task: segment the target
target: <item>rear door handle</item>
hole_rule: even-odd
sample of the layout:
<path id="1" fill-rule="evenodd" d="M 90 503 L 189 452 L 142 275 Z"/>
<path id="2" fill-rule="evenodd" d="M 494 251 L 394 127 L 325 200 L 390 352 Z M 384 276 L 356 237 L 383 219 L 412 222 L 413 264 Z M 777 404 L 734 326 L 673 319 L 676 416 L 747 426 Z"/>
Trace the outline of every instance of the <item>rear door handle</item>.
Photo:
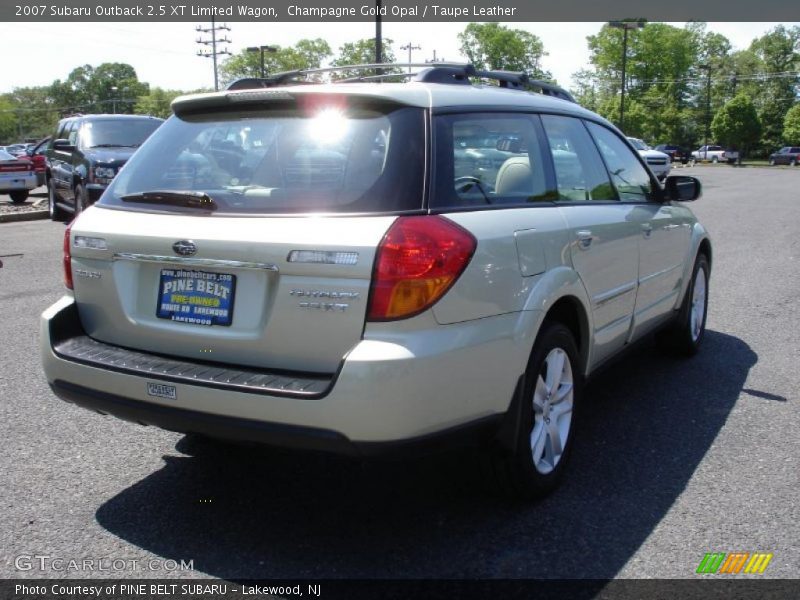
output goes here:
<path id="1" fill-rule="evenodd" d="M 589 248 L 593 240 L 592 232 L 589 230 L 577 230 L 578 243 L 580 248 L 585 250 Z"/>

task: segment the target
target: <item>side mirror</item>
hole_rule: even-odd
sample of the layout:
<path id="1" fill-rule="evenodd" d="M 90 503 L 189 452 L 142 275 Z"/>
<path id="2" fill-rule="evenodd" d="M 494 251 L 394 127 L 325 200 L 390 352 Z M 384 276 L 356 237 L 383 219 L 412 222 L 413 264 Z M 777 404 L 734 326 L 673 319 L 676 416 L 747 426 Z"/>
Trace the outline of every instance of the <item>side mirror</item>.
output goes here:
<path id="1" fill-rule="evenodd" d="M 53 142 L 53 149 L 55 150 L 69 152 L 73 151 L 76 147 L 70 143 L 68 139 L 58 139 Z"/>
<path id="2" fill-rule="evenodd" d="M 666 200 L 685 201 L 692 201 L 696 200 L 702 196 L 702 184 L 697 178 L 689 176 L 679 175 L 668 176 L 665 182 L 664 192 Z"/>

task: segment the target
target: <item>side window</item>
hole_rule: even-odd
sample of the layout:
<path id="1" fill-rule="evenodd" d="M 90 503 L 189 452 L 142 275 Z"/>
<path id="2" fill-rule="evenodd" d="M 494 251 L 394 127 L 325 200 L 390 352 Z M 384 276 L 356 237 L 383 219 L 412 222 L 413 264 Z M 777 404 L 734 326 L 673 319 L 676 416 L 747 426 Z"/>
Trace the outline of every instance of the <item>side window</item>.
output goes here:
<path id="1" fill-rule="evenodd" d="M 529 114 L 474 114 L 444 115 L 436 117 L 435 186 L 431 204 L 435 207 L 487 207 L 493 205 L 525 204 L 533 202 L 553 199 L 553 193 L 548 190 L 544 166 L 544 158 L 537 133 L 538 124 Z"/>
<path id="2" fill-rule="evenodd" d="M 551 152 L 556 178 L 558 195 L 560 200 L 570 201 L 617 200 L 618 198 L 595 146 L 581 121 L 577 118 L 546 115 L 542 115 L 542 121 Z"/>
<path id="3" fill-rule="evenodd" d="M 56 134 L 54 139 L 66 139 L 68 127 L 70 123 L 68 120 L 63 122 L 59 123 Z"/>
<path id="4" fill-rule="evenodd" d="M 73 122 L 70 126 L 67 133 L 67 139 L 69 140 L 70 144 L 75 145 L 77 139 L 79 126 L 79 122 Z"/>
<path id="5" fill-rule="evenodd" d="M 608 129 L 595 123 L 586 123 L 592 134 L 602 155 L 612 179 L 621 199 L 628 201 L 647 201 L 653 196 L 652 181 L 650 175 L 630 149 L 618 136 Z"/>

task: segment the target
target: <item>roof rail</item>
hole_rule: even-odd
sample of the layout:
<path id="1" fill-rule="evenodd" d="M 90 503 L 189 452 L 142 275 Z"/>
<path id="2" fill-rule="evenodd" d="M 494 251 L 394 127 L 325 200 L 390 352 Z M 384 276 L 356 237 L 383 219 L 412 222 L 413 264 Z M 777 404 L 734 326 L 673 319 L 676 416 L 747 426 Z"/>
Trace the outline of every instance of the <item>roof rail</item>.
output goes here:
<path id="1" fill-rule="evenodd" d="M 532 91 L 576 103 L 572 95 L 562 88 L 548 82 L 530 79 L 527 73 L 496 70 L 478 70 L 472 64 L 439 62 L 436 63 L 376 63 L 348 65 L 282 72 L 263 78 L 245 78 L 237 80 L 228 85 L 227 90 L 232 91 L 246 89 L 275 87 L 292 84 L 301 84 L 316 83 L 302 79 L 310 75 L 343 71 L 375 71 L 374 75 L 349 77 L 337 81 L 347 83 L 384 80 L 394 78 L 407 78 L 413 81 L 446 84 L 471 85 L 470 78 L 497 80 L 499 87 L 527 91 Z M 418 73 L 382 73 L 384 69 L 401 68 L 422 67 Z"/>

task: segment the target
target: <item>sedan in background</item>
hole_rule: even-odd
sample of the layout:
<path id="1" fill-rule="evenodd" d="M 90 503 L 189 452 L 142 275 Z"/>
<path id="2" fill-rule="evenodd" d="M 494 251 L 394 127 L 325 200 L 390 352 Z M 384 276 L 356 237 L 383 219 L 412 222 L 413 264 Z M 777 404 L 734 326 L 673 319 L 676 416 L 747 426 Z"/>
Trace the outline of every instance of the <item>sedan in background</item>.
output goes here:
<path id="1" fill-rule="evenodd" d="M 0 151 L 0 194 L 8 194 L 13 203 L 22 203 L 27 199 L 30 190 L 36 187 L 36 177 L 33 165 L 30 160 L 18 158 L 5 151 Z"/>
<path id="2" fill-rule="evenodd" d="M 769 160 L 769 165 L 785 165 L 796 166 L 800 161 L 800 147 L 794 146 L 796 147 L 783 147 L 777 152 L 770 155 Z"/>

